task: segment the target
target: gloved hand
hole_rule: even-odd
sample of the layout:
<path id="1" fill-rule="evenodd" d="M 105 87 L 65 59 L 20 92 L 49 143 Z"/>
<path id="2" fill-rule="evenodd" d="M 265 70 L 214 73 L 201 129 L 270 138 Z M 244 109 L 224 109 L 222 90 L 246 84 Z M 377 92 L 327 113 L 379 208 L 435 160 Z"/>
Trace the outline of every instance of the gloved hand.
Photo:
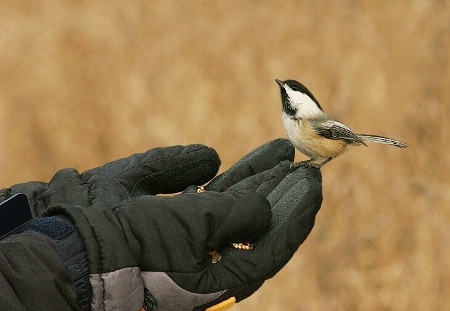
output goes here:
<path id="1" fill-rule="evenodd" d="M 113 206 L 131 197 L 135 197 L 146 194 L 171 193 L 184 190 L 187 186 L 205 183 L 215 176 L 219 168 L 221 162 L 215 150 L 206 146 L 197 144 L 186 146 L 174 146 L 163 148 L 155 148 L 143 153 L 133 155 L 129 157 L 111 162 L 99 167 L 84 172 L 80 174 L 74 169 L 64 169 L 57 172 L 49 183 L 36 181 L 19 184 L 0 190 L 0 203 L 18 193 L 25 193 L 28 199 L 33 217 L 39 216 L 47 207 L 61 203 L 83 206 L 89 206 L 100 200 Z"/>
<path id="2" fill-rule="evenodd" d="M 243 250 L 234 248 L 229 245 L 222 245 L 218 250 L 221 255 L 221 259 L 217 263 L 205 268 L 208 274 L 205 278 L 213 279 L 205 292 L 210 292 L 216 290 L 223 290 L 217 298 L 193 310 L 202 310 L 206 308 L 221 305 L 223 309 L 218 308 L 213 310 L 225 310 L 232 306 L 234 301 L 238 302 L 254 293 L 265 281 L 275 275 L 290 259 L 309 234 L 313 227 L 316 214 L 320 208 L 322 200 L 321 176 L 320 169 L 301 167 L 290 173 L 294 153 L 291 143 L 286 140 L 279 140 L 277 146 L 271 142 L 251 152 L 227 171 L 218 176 L 205 187 L 206 191 L 228 192 L 243 189 L 252 189 L 266 197 L 270 203 L 272 214 L 271 224 L 257 240 L 253 240 L 252 250 Z M 192 310 L 191 308 L 182 308 L 183 304 L 177 304 L 164 294 L 182 283 L 178 275 L 167 274 L 178 284 L 171 284 L 170 290 L 157 286 L 152 293 L 157 293 L 172 303 L 167 310 Z M 264 171 L 258 169 L 258 165 L 282 150 L 286 151 L 288 161 L 282 161 L 276 166 Z M 195 291 L 197 285 L 188 288 L 187 281 L 184 287 Z M 183 296 L 180 291 L 178 298 Z M 252 221 L 243 223 L 249 225 Z M 255 214 L 254 219 L 259 215 Z"/>
<path id="3" fill-rule="evenodd" d="M 201 185 L 215 175 L 220 163 L 215 152 L 203 146 L 174 147 L 152 150 L 145 154 L 132 156 L 80 174 L 72 170 L 58 172 L 49 184 L 35 183 L 20 185 L 4 191 L 4 196 L 23 191 L 27 192 L 36 214 L 45 209 L 45 216 L 64 214 L 69 217 L 81 236 L 90 266 L 90 278 L 94 294 L 92 309 L 117 310 L 139 310 L 145 294 L 145 303 L 149 310 L 157 304 L 157 310 L 201 310 L 222 302 L 228 306 L 249 296 L 284 266 L 312 229 L 315 216 L 321 204 L 320 172 L 315 169 L 299 168 L 291 174 L 289 168 L 295 152 L 288 140 L 275 140 L 253 151 L 229 170 L 217 177 L 207 185 L 205 193 L 196 193 L 191 186 L 182 194 L 169 198 L 144 195 L 180 191 L 189 185 Z M 228 243 L 250 241 L 255 244 L 252 251 L 236 250 Z M 206 251 L 217 249 L 222 257 L 215 265 Z"/>

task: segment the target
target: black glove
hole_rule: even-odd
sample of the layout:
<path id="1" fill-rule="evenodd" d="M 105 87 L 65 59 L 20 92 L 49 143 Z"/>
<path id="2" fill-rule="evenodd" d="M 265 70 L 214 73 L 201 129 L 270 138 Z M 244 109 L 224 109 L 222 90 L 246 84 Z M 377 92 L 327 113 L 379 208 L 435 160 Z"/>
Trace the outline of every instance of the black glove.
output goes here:
<path id="1" fill-rule="evenodd" d="M 290 171 L 294 155 L 293 147 L 288 140 L 279 140 L 268 143 L 253 151 L 243 158 L 230 169 L 214 179 L 204 188 L 208 191 L 236 191 L 240 189 L 253 189 L 267 198 L 270 203 L 272 212 L 271 224 L 257 240 L 253 241 L 252 250 L 241 250 L 228 245 L 220 247 L 221 260 L 214 265 L 210 267 L 214 285 L 209 287 L 209 291 L 227 289 L 219 297 L 194 309 L 199 310 L 222 303 L 225 307 L 246 298 L 252 294 L 268 279 L 275 275 L 290 259 L 309 234 L 313 227 L 316 214 L 320 208 L 322 200 L 321 178 L 320 169 L 300 167 L 293 172 Z M 266 170 L 258 169 L 259 165 L 278 153 L 286 153 L 288 161 L 282 161 L 276 166 Z M 164 293 L 164 289 L 155 288 L 155 293 L 159 291 Z M 181 305 L 174 305 L 176 310 Z"/>

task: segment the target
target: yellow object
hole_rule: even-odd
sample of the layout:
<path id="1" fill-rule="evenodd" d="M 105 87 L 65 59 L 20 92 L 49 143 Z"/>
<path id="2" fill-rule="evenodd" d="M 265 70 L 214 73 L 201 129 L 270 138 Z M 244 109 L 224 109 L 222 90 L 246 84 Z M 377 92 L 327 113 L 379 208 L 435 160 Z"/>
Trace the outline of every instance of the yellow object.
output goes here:
<path id="1" fill-rule="evenodd" d="M 228 299 L 217 304 L 206 309 L 206 311 L 224 311 L 230 309 L 236 302 L 236 298 L 233 296 Z"/>

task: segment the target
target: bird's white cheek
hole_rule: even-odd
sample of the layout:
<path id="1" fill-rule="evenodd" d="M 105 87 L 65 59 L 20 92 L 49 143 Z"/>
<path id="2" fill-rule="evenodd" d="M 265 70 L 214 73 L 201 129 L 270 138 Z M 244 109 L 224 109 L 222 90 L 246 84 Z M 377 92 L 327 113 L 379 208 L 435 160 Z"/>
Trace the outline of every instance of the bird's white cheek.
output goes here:
<path id="1" fill-rule="evenodd" d="M 307 117 L 314 116 L 321 113 L 320 109 L 317 105 L 309 96 L 305 94 L 300 92 L 296 92 L 291 90 L 287 90 L 287 93 L 289 97 L 293 107 L 297 108 L 297 113 L 296 117 L 303 118 Z"/>

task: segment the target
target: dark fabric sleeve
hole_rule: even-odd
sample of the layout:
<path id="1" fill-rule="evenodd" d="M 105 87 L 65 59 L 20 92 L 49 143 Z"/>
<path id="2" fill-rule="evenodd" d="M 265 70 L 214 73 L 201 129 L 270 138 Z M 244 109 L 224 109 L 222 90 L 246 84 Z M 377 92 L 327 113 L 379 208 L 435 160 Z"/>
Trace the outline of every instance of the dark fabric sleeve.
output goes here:
<path id="1" fill-rule="evenodd" d="M 0 273 L 0 310 L 21 311 L 26 311 L 25 307 L 24 306 L 21 302 L 14 290 L 10 285 L 4 276 Z"/>
<path id="2" fill-rule="evenodd" d="M 33 233 L 26 232 L 10 236 L 0 242 L 0 310 L 20 310 L 47 311 L 80 310 L 77 303 L 77 289 L 73 282 L 71 277 L 66 268 L 65 264 L 56 251 L 49 242 Z"/>

